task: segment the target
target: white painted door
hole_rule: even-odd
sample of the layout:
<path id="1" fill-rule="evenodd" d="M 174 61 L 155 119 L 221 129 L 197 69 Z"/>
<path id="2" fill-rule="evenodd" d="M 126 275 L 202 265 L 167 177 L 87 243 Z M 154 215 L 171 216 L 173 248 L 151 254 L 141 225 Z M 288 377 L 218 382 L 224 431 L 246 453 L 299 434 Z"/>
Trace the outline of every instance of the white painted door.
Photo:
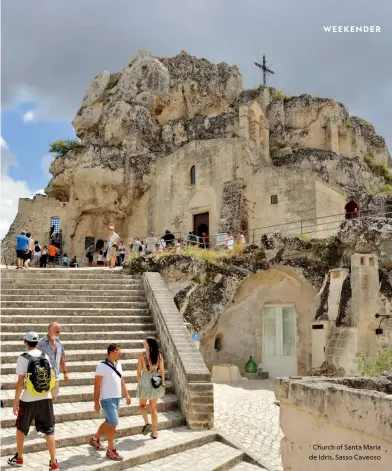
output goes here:
<path id="1" fill-rule="evenodd" d="M 269 373 L 269 377 L 274 378 L 281 376 L 297 375 L 296 337 L 296 316 L 295 307 L 291 305 L 266 305 L 263 309 L 263 352 L 262 356 L 263 370 Z"/>

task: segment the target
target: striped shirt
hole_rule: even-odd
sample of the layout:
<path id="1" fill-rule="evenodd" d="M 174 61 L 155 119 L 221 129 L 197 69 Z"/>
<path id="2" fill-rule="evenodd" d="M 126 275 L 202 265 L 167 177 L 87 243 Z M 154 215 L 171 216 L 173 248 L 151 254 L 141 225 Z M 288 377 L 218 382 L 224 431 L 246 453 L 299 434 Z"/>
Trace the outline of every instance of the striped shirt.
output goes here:
<path id="1" fill-rule="evenodd" d="M 60 373 L 60 359 L 65 356 L 65 351 L 63 345 L 60 340 L 55 340 L 56 344 L 56 352 L 50 342 L 48 336 L 44 336 L 39 342 L 36 348 L 47 354 L 50 360 L 50 363 L 53 369 L 56 381 L 59 379 Z"/>

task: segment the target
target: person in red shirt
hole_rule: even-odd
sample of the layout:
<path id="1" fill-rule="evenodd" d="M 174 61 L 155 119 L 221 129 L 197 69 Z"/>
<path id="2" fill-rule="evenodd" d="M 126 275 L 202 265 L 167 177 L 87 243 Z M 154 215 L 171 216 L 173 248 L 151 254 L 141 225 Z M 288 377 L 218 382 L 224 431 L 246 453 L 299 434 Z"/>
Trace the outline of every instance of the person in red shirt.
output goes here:
<path id="1" fill-rule="evenodd" d="M 49 268 L 51 265 L 53 269 L 55 265 L 55 257 L 59 250 L 55 245 L 54 245 L 53 240 L 50 245 L 48 247 L 48 258 Z"/>

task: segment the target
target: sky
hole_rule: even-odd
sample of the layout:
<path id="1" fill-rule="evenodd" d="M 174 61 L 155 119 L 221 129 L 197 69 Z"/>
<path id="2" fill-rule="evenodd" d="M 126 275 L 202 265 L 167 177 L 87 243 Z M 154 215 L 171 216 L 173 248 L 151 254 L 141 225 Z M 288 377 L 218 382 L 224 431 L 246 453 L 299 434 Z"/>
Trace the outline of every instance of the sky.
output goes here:
<path id="1" fill-rule="evenodd" d="M 391 150 L 392 143 L 392 0 L 228 0 L 147 0 L 143 2 L 132 0 L 1 0 L 1 6 L 1 216 L 0 239 L 5 235 L 17 212 L 18 199 L 42 192 L 50 180 L 49 167 L 53 157 L 48 152 L 49 144 L 55 140 L 76 137 L 71 123 L 92 80 L 105 69 L 113 73 L 122 70 L 140 49 L 147 49 L 155 56 L 175 56 L 182 50 L 217 63 L 224 62 L 240 67 L 246 88 L 255 88 L 261 84 L 261 71 L 254 66 L 254 61 L 266 54 L 268 64 L 275 72 L 268 84 L 290 95 L 308 94 L 334 98 L 344 103 L 352 114 L 361 117 L 375 125 L 377 133 L 386 138 Z M 381 33 L 327 33 L 323 27 L 330 25 L 372 25 L 381 27 Z"/>

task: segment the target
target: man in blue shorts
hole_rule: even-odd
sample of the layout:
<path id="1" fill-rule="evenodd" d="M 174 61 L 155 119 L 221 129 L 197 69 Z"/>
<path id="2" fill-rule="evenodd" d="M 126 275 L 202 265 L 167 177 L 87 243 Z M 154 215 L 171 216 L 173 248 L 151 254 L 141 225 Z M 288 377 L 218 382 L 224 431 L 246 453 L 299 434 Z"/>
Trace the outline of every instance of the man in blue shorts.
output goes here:
<path id="1" fill-rule="evenodd" d="M 123 376 L 123 371 L 119 360 L 121 356 L 121 347 L 115 344 L 110 344 L 107 350 L 108 355 L 106 359 L 98 364 L 96 369 L 94 390 L 95 412 L 100 412 L 101 406 L 106 416 L 105 422 L 101 424 L 95 436 L 91 438 L 90 444 L 98 450 L 103 450 L 104 448 L 100 440 L 101 435 L 106 435 L 108 440 L 108 449 L 105 457 L 114 460 L 121 461 L 123 458 L 114 447 L 114 443 L 115 431 L 118 424 L 118 411 L 122 394 L 125 396 L 127 405 L 131 405 L 131 399 L 128 393 Z"/>
<path id="2" fill-rule="evenodd" d="M 24 262 L 26 258 L 26 254 L 29 243 L 29 238 L 25 236 L 27 235 L 25 231 L 21 231 L 20 235 L 16 236 L 16 243 L 17 265 L 17 269 L 22 269 L 23 267 Z"/>

